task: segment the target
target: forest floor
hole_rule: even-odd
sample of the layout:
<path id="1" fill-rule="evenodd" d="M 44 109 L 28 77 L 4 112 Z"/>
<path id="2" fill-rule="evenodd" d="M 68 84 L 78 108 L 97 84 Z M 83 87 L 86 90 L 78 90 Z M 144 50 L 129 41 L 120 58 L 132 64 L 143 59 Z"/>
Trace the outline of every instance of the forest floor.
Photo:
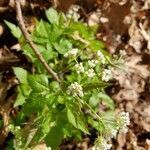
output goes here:
<path id="1" fill-rule="evenodd" d="M 90 25 L 95 24 L 99 24 L 99 29 L 97 33 L 97 38 L 105 42 L 106 50 L 113 54 L 121 54 L 125 56 L 125 64 L 129 70 L 126 72 L 114 72 L 115 83 L 112 87 L 107 89 L 107 91 L 115 101 L 116 105 L 116 112 L 120 110 L 130 112 L 130 124 L 128 134 L 119 133 L 116 140 L 113 141 L 113 150 L 150 150 L 150 0 L 64 0 L 56 0 L 55 5 L 57 9 L 66 12 L 71 5 L 76 4 L 80 5 L 80 10 L 81 18 Z M 16 116 L 17 111 L 12 108 L 13 101 L 15 100 L 16 94 L 15 88 L 17 83 L 14 75 L 12 71 L 12 67 L 17 66 L 24 66 L 25 68 L 29 68 L 30 64 L 24 55 L 21 54 L 17 41 L 11 34 L 4 23 L 4 19 L 14 23 L 16 23 L 14 0 L 1 0 L 0 3 L 0 109 L 3 110 L 7 117 L 3 116 L 7 124 L 9 117 Z M 26 23 L 29 29 L 34 27 L 34 18 L 38 18 L 43 17 L 44 10 L 54 4 L 49 0 L 32 0 L 29 2 L 22 0 L 23 9 Z M 85 138 L 82 142 L 78 143 L 74 141 L 65 142 L 59 147 L 63 150 L 87 150 L 91 139 Z M 0 131 L 0 143 L 4 143 L 7 139 L 7 135 L 5 135 L 2 128 Z"/>

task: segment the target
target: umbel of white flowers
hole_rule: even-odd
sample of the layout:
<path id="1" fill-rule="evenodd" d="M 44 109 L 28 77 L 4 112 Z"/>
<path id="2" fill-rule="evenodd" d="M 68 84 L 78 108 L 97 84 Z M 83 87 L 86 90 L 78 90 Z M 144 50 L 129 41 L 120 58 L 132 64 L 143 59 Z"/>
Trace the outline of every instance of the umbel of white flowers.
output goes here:
<path id="1" fill-rule="evenodd" d="M 89 77 L 90 78 L 91 78 L 96 75 L 94 71 L 94 69 L 90 69 L 84 73 Z"/>
<path id="2" fill-rule="evenodd" d="M 72 95 L 73 97 L 80 96 L 78 97 L 83 97 L 84 96 L 82 87 L 81 86 L 81 85 L 76 82 L 73 83 L 69 86 L 67 90 L 67 94 Z"/>
<path id="3" fill-rule="evenodd" d="M 68 11 L 66 15 L 68 18 L 73 19 L 76 23 L 80 17 L 80 14 L 78 12 L 80 8 L 78 5 L 73 5 Z"/>
<path id="4" fill-rule="evenodd" d="M 118 123 L 120 127 L 120 131 L 124 133 L 125 133 L 129 130 L 128 129 L 127 127 L 130 123 L 129 113 L 127 112 L 121 112 L 118 117 Z"/>
<path id="5" fill-rule="evenodd" d="M 65 52 L 64 57 L 75 57 L 77 55 L 78 51 L 78 49 L 76 48 L 74 48 L 72 49 L 66 53 Z"/>
<path id="6" fill-rule="evenodd" d="M 75 68 L 78 74 L 83 73 L 84 73 L 84 70 L 83 63 L 77 63 L 75 66 Z"/>
<path id="7" fill-rule="evenodd" d="M 97 65 L 99 61 L 97 60 L 93 60 L 95 59 L 91 60 L 88 60 L 88 63 L 91 68 L 94 68 L 96 65 L 96 63 Z"/>
<path id="8" fill-rule="evenodd" d="M 102 73 L 102 81 L 106 81 L 107 83 L 111 78 L 112 80 L 112 73 L 110 69 L 104 69 Z"/>
<path id="9" fill-rule="evenodd" d="M 104 138 L 101 137 L 101 141 L 100 139 L 99 143 L 92 147 L 92 150 L 110 150 L 112 146 L 112 144 L 107 142 Z"/>
<path id="10" fill-rule="evenodd" d="M 117 120 L 118 124 L 117 122 L 118 125 L 116 129 L 112 129 L 110 135 L 110 137 L 100 137 L 100 141 L 99 139 L 98 142 L 90 149 L 93 150 L 110 150 L 112 146 L 112 144 L 110 142 L 111 138 L 115 138 L 117 134 L 117 133 L 120 129 L 120 132 L 126 133 L 128 130 L 127 126 L 131 123 L 130 122 L 129 113 L 127 112 L 122 112 L 117 116 Z"/>
<path id="11" fill-rule="evenodd" d="M 97 50 L 97 55 L 101 61 L 102 64 L 105 64 L 106 62 L 105 56 L 103 54 L 100 50 L 98 52 Z"/>

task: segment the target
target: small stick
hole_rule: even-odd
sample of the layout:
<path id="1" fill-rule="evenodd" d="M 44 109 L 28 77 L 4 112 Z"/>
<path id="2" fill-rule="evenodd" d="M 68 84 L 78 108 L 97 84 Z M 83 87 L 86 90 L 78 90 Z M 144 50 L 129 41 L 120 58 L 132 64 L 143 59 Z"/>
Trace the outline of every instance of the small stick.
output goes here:
<path id="1" fill-rule="evenodd" d="M 30 36 L 26 29 L 23 18 L 22 13 L 20 2 L 20 0 L 15 0 L 16 8 L 16 14 L 18 23 L 21 30 L 23 34 L 23 35 L 25 38 L 28 44 L 29 44 L 36 55 L 37 57 L 43 65 L 47 71 L 56 81 L 60 82 L 60 80 L 58 76 L 51 68 L 47 63 L 43 57 L 40 53 L 36 46 L 32 41 L 30 38 Z"/>
<path id="2" fill-rule="evenodd" d="M 58 7 L 59 3 L 59 1 L 57 0 L 53 0 L 53 7 L 56 8 Z"/>

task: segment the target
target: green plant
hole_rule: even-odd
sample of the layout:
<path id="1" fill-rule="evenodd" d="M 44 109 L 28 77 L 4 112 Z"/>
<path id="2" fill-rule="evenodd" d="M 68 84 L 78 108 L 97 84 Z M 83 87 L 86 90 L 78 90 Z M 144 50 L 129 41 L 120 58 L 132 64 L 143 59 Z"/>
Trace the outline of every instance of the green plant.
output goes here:
<path id="1" fill-rule="evenodd" d="M 29 72 L 22 68 L 17 67 L 13 68 L 15 74 L 20 83 L 17 88 L 18 94 L 14 107 L 20 107 L 21 109 L 16 119 L 12 121 L 9 127 L 10 131 L 14 134 L 14 148 L 17 150 L 26 150 L 32 148 L 41 142 L 44 142 L 49 148 L 56 149 L 63 139 L 72 137 L 80 139 L 82 138 L 82 134 L 90 134 L 88 127 L 91 127 L 96 129 L 98 133 L 98 138 L 96 141 L 97 148 L 106 139 L 109 140 L 114 137 L 121 126 L 125 124 L 127 119 L 124 117 L 116 117 L 114 110 L 114 104 L 112 100 L 105 92 L 105 88 L 112 84 L 107 82 L 112 78 L 111 69 L 119 63 L 104 50 L 104 44 L 100 41 L 96 39 L 95 35 L 97 30 L 96 26 L 91 27 L 84 23 L 73 19 L 72 17 L 66 17 L 63 13 L 59 13 L 52 8 L 51 8 L 46 11 L 47 20 L 46 21 L 42 19 L 38 21 L 34 30 L 32 31 L 30 36 L 44 58 L 49 65 L 57 74 L 60 80 L 59 82 L 54 80 L 52 76 L 47 72 L 36 56 L 29 44 L 27 43 L 18 27 L 7 21 L 5 21 L 14 36 L 18 39 L 24 54 L 25 54 L 32 63 L 35 69 L 33 72 Z M 102 109 L 98 108 L 98 104 L 102 104 Z"/>

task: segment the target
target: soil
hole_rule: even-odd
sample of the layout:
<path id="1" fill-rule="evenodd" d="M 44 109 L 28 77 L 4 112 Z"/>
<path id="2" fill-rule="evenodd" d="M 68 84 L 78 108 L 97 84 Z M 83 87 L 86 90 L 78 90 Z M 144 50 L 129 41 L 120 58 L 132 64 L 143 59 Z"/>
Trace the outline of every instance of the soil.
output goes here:
<path id="1" fill-rule="evenodd" d="M 116 140 L 113 140 L 113 150 L 150 150 L 150 0 L 64 0 L 56 0 L 54 4 L 52 0 L 31 0 L 26 1 L 22 0 L 22 5 L 25 18 L 29 31 L 34 25 L 34 18 L 44 17 L 44 10 L 53 5 L 59 10 L 66 12 L 72 4 L 78 4 L 81 8 L 80 10 L 81 18 L 85 20 L 89 25 L 93 24 L 97 24 L 100 26 L 96 37 L 104 42 L 107 50 L 112 54 L 120 54 L 124 55 L 124 63 L 128 69 L 128 71 L 119 73 L 114 70 L 115 84 L 107 90 L 110 95 L 114 100 L 116 104 L 116 112 L 121 111 L 128 111 L 130 114 L 130 119 L 131 123 L 127 134 L 119 133 Z M 18 110 L 14 110 L 12 106 L 17 94 L 15 88 L 18 83 L 12 71 L 12 67 L 16 66 L 20 66 L 29 70 L 32 66 L 21 52 L 17 40 L 13 37 L 4 23 L 4 19 L 16 24 L 15 9 L 14 0 L 1 0 L 0 3 L 0 118 L 5 119 L 5 126 L 7 126 L 10 117 L 15 117 Z M 65 141 L 59 148 L 63 150 L 87 150 L 94 140 L 90 137 L 85 137 L 82 142 L 70 141 Z M 0 129 L 0 149 L 3 150 L 9 136 L 6 128 L 4 129 Z M 41 150 L 44 150 L 44 146 L 42 146 Z"/>

